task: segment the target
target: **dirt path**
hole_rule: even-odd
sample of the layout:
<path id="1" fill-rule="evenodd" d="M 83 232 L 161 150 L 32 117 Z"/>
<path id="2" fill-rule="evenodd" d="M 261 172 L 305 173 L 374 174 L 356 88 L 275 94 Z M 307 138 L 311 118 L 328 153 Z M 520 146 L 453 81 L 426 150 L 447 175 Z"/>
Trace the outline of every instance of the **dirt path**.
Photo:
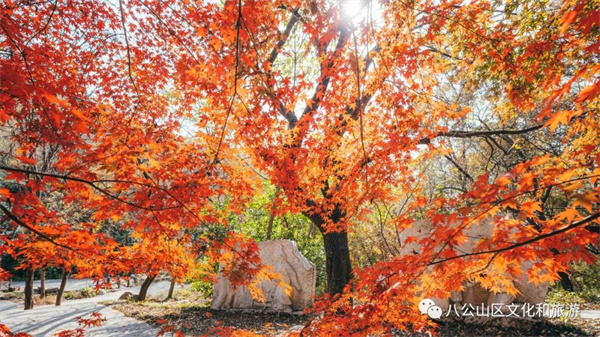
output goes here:
<path id="1" fill-rule="evenodd" d="M 86 330 L 86 336 L 111 337 L 155 336 L 158 330 L 145 323 L 123 315 L 119 312 L 99 303 L 108 300 L 117 300 L 124 292 L 129 291 L 135 294 L 139 291 L 139 286 L 127 288 L 123 287 L 120 291 L 90 298 L 75 300 L 64 300 L 62 305 L 58 307 L 52 305 L 38 306 L 31 310 L 24 311 L 22 304 L 5 301 L 0 301 L 0 323 L 7 325 L 13 332 L 26 332 L 36 337 L 51 336 L 61 330 L 77 328 L 76 316 L 88 317 L 93 311 L 98 311 L 107 319 L 101 327 Z M 168 291 L 170 281 L 155 282 L 150 286 L 148 294 L 157 294 Z"/>

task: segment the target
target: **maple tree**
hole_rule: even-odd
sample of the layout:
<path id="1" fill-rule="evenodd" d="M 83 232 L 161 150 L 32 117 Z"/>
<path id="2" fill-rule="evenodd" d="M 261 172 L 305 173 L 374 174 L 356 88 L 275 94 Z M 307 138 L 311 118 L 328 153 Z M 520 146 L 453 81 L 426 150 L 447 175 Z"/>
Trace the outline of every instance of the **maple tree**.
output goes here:
<path id="1" fill-rule="evenodd" d="M 277 278 L 260 267 L 255 244 L 227 230 L 227 214 L 240 213 L 262 188 L 257 172 L 279 189 L 271 212 L 303 214 L 321 231 L 326 256 L 327 294 L 313 310 L 325 314 L 305 328 L 305 332 L 330 333 L 341 327 L 354 334 L 382 333 L 397 328 L 432 326 L 414 307 L 422 295 L 444 297 L 470 279 L 497 290 L 524 260 L 535 262 L 529 279 L 535 282 L 553 281 L 568 269 L 569 261 L 592 259 L 585 247 L 597 241 L 600 163 L 598 144 L 600 3 L 593 1 L 481 1 L 470 3 L 459 1 L 227 1 L 223 3 L 143 0 L 77 3 L 49 2 L 36 3 L 8 0 L 0 8 L 0 104 L 0 123 L 11 145 L 1 148 L 3 179 L 17 187 L 0 189 L 0 209 L 16 236 L 0 233 L 4 251 L 25 257 L 29 269 L 48 264 L 76 268 L 81 276 L 129 275 L 135 268 L 151 277 L 164 270 L 180 281 L 195 268 L 195 258 L 202 253 L 223 266 L 234 284 L 243 284 L 254 275 Z M 403 198 L 404 206 L 388 224 L 400 232 L 419 219 L 428 219 L 434 225 L 418 256 L 392 256 L 363 269 L 352 269 L 348 236 L 357 223 L 368 222 L 376 204 L 395 204 Z M 429 177 L 423 165 L 445 159 L 464 177 L 453 193 L 432 192 L 423 180 Z M 513 216 L 498 221 L 491 239 L 478 243 L 472 253 L 460 254 L 451 247 L 466 241 L 465 231 L 486 218 L 496 219 L 507 211 Z M 456 139 L 505 153 L 506 165 L 488 166 L 474 159 L 471 163 L 457 159 Z M 134 243 L 122 244 L 103 231 L 108 225 L 129 231 Z M 520 142 L 543 135 L 553 145 L 550 150 L 530 145 L 527 153 Z"/>
<path id="2" fill-rule="evenodd" d="M 0 267 L 0 282 L 2 282 L 6 281 L 10 279 L 11 275 L 8 271 L 3 268 Z"/>

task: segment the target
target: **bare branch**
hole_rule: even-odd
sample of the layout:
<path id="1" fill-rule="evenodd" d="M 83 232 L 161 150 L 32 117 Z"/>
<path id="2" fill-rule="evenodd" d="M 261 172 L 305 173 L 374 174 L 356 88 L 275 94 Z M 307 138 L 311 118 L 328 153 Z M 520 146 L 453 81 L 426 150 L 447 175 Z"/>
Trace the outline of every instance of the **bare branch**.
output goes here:
<path id="1" fill-rule="evenodd" d="M 291 32 L 298 20 L 297 15 L 292 10 L 292 16 L 280 38 L 276 45 L 272 50 L 269 58 L 267 61 L 271 66 L 275 62 L 278 56 L 280 51 L 283 47 L 287 41 Z"/>
<path id="2" fill-rule="evenodd" d="M 465 170 L 454 160 L 448 155 L 443 156 L 452 163 L 465 177 L 472 181 L 474 181 L 473 177 Z"/>
<path id="3" fill-rule="evenodd" d="M 126 25 L 125 20 L 125 16 L 122 3 L 122 0 L 119 0 L 119 5 L 121 20 L 122 27 L 124 35 L 124 38 L 126 46 L 127 58 L 128 72 L 128 76 L 131 82 L 135 92 L 137 96 L 138 104 L 136 104 L 134 108 L 134 112 L 137 111 L 138 105 L 141 100 L 141 96 L 138 89 L 134 78 L 132 72 L 132 66 L 130 46 L 128 38 Z M 130 121 L 133 119 L 134 115 L 132 115 Z"/>
<path id="4" fill-rule="evenodd" d="M 496 135 L 516 135 L 523 134 L 535 131 L 541 129 L 545 125 L 536 125 L 524 129 L 514 130 L 510 130 L 502 129 L 498 130 L 478 131 L 458 131 L 440 132 L 434 136 L 430 138 L 422 138 L 419 142 L 419 144 L 430 144 L 431 138 L 444 137 L 463 138 L 484 137 L 488 137 Z"/>
<path id="5" fill-rule="evenodd" d="M 234 81 L 233 85 L 234 91 L 232 95 L 230 100 L 228 109 L 217 147 L 214 158 L 213 165 L 219 162 L 218 156 L 223 142 L 227 126 L 228 121 L 233 107 L 233 104 L 237 95 L 237 90 L 239 59 L 240 35 L 240 31 L 242 20 L 242 0 L 238 0 L 238 16 L 236 24 L 236 43 L 235 47 L 236 49 L 235 58 Z"/>

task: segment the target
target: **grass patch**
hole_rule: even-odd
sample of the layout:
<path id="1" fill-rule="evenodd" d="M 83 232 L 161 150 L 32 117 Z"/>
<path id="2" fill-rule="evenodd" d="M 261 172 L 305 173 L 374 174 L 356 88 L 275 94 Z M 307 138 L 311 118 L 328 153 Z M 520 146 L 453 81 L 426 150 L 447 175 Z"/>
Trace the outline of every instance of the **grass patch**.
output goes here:
<path id="1" fill-rule="evenodd" d="M 24 303 L 25 296 L 23 292 L 9 292 L 7 293 L 3 293 L 0 295 L 0 299 L 5 300 L 16 303 Z M 34 301 L 35 305 L 42 305 L 55 304 L 56 300 L 56 295 L 50 295 L 50 294 L 42 299 L 39 295 L 34 295 Z"/>

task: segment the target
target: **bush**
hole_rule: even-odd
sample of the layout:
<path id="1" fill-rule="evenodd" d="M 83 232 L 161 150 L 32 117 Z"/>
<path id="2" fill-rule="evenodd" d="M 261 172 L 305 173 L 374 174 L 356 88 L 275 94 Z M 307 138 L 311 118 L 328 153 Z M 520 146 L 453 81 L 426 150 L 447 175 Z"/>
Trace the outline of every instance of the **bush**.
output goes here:
<path id="1" fill-rule="evenodd" d="M 95 290 L 91 287 L 85 287 L 79 291 L 80 293 L 82 298 L 90 298 L 95 296 L 96 294 Z"/>
<path id="2" fill-rule="evenodd" d="M 583 262 L 574 263 L 572 266 L 571 275 L 571 280 L 574 286 L 574 290 L 586 301 L 592 303 L 600 303 L 600 258 L 594 264 L 590 264 Z"/>
<path id="3" fill-rule="evenodd" d="M 77 291 L 68 291 L 64 293 L 63 297 L 68 300 L 75 299 L 90 298 L 96 296 L 96 292 L 93 288 L 88 286 L 84 288 Z"/>
<path id="4" fill-rule="evenodd" d="M 563 289 L 559 287 L 553 287 L 547 295 L 546 302 L 552 304 L 582 304 L 586 302 L 577 292 L 570 292 Z"/>
<path id="5" fill-rule="evenodd" d="M 192 282 L 191 281 L 190 287 L 195 291 L 203 293 L 206 296 L 204 297 L 208 297 L 212 296 L 213 292 L 214 284 L 211 282 L 206 281 L 202 280 L 196 280 Z"/>
<path id="6" fill-rule="evenodd" d="M 0 293 L 0 299 L 9 301 L 18 302 L 22 302 L 24 299 L 24 293 L 22 292 L 7 292 L 5 293 Z"/>
<path id="7" fill-rule="evenodd" d="M 590 264 L 581 261 L 571 264 L 571 269 L 569 275 L 571 281 L 573 285 L 573 292 L 565 291 L 558 283 L 552 286 L 547 298 L 547 302 L 552 303 L 581 303 L 600 303 L 600 259 L 594 263 Z"/>

